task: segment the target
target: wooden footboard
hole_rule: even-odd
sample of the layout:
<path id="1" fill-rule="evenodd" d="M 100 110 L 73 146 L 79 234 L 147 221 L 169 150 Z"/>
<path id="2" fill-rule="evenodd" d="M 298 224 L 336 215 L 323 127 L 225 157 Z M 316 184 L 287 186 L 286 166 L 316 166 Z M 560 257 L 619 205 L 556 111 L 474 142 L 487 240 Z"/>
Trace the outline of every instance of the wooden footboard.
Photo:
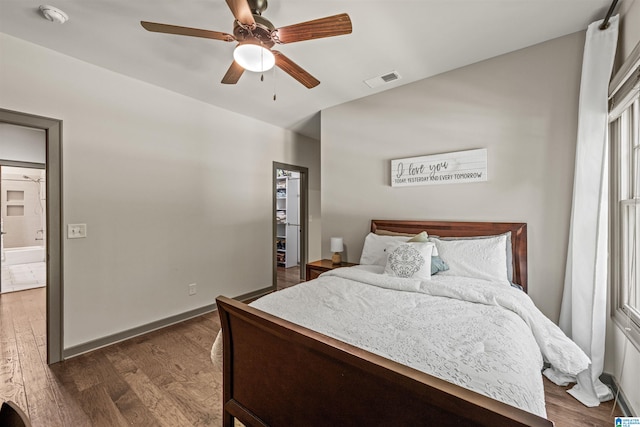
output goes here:
<path id="1" fill-rule="evenodd" d="M 550 421 L 445 381 L 286 321 L 225 297 L 218 297 L 217 302 L 223 331 L 224 359 L 224 426 L 232 427 L 234 417 L 247 426 L 484 426 L 490 427 L 511 426 L 553 426 Z"/>

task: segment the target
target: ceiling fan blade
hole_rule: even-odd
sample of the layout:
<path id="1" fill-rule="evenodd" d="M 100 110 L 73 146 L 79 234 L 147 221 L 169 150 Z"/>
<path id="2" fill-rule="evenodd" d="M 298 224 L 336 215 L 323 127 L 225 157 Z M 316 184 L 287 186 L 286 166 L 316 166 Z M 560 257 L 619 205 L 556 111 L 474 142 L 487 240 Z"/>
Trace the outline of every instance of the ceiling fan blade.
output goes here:
<path id="1" fill-rule="evenodd" d="M 306 87 L 310 89 L 320 84 L 320 81 L 318 80 L 287 57 L 278 51 L 271 50 L 275 57 L 275 65 L 291 76 Z"/>
<path id="2" fill-rule="evenodd" d="M 256 27 L 255 21 L 247 0 L 225 0 L 231 10 L 233 15 L 238 22 L 244 25 L 251 27 L 252 29 Z"/>
<path id="3" fill-rule="evenodd" d="M 239 65 L 236 61 L 233 61 L 222 80 L 221 83 L 226 84 L 236 84 L 244 72 L 244 68 Z"/>
<path id="4" fill-rule="evenodd" d="M 344 13 L 336 15 L 296 24 L 279 28 L 275 31 L 274 40 L 282 44 L 303 41 L 313 39 L 337 36 L 352 33 L 352 24 L 348 14 Z"/>
<path id="5" fill-rule="evenodd" d="M 230 42 L 235 41 L 235 37 L 230 34 L 215 31 L 192 28 L 144 21 L 141 21 L 141 25 L 148 31 L 155 32 L 180 35 L 198 37 L 219 40 Z"/>

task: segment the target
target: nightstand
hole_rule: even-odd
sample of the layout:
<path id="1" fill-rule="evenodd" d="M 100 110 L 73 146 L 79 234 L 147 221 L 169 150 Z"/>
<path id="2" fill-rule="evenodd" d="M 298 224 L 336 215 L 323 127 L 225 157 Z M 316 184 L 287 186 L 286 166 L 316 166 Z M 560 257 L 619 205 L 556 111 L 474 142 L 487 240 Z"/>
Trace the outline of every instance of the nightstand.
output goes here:
<path id="1" fill-rule="evenodd" d="M 325 272 L 336 268 L 343 267 L 348 267 L 358 265 L 357 263 L 342 262 L 341 264 L 336 264 L 334 265 L 330 259 L 323 259 L 306 264 L 306 280 L 308 281 L 317 278 L 321 274 Z"/>

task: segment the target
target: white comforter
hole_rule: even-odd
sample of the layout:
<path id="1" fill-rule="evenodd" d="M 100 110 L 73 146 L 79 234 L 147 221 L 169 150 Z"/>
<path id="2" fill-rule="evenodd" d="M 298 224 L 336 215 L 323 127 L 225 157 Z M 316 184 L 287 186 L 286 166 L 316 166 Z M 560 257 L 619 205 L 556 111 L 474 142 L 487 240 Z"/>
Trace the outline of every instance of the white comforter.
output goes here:
<path id="1" fill-rule="evenodd" d="M 574 375 L 586 369 L 590 361 L 581 349 L 564 335 L 561 330 L 541 313 L 526 294 L 512 287 L 479 280 L 452 276 L 432 276 L 431 280 L 423 282 L 386 276 L 374 268 L 361 267 L 334 269 L 311 281 L 263 297 L 250 305 L 264 311 L 477 392 L 544 417 L 546 413 L 541 372 L 544 360 L 559 371 Z M 221 366 L 221 340 L 219 335 L 212 350 L 213 362 Z"/>

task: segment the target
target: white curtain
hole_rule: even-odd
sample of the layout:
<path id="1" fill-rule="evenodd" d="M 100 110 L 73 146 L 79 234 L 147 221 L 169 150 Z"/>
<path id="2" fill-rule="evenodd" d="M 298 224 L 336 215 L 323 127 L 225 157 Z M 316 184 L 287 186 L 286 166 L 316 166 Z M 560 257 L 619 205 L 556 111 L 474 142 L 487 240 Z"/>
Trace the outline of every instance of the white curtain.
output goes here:
<path id="1" fill-rule="evenodd" d="M 602 21 L 592 23 L 587 29 L 583 60 L 580 94 L 572 211 L 564 289 L 560 318 L 560 328 L 586 352 L 592 362 L 588 370 L 578 374 L 577 384 L 568 392 L 586 406 L 598 406 L 600 402 L 612 399 L 612 392 L 598 379 L 603 370 L 605 346 L 607 285 L 608 199 L 607 135 L 608 123 L 608 86 L 611 76 L 618 35 L 618 16 L 611 17 L 609 27 L 603 30 L 599 29 Z M 553 372 L 546 372 L 553 381 Z"/>

